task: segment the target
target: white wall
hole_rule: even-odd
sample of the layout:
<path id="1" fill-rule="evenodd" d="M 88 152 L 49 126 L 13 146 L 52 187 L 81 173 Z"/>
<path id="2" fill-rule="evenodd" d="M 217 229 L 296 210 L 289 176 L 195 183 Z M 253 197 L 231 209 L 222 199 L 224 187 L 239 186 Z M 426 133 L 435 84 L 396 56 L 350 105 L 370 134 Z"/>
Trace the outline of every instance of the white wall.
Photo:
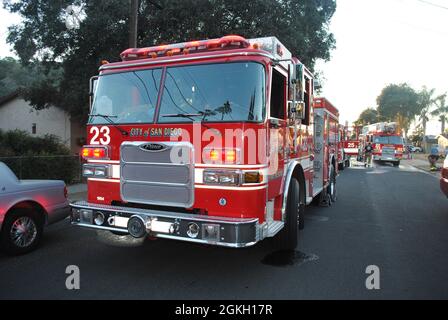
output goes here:
<path id="1" fill-rule="evenodd" d="M 0 106 L 0 128 L 4 131 L 17 129 L 25 131 L 32 135 L 32 124 L 36 123 L 37 130 L 35 136 L 43 136 L 46 134 L 52 134 L 58 136 L 65 145 L 70 148 L 70 118 L 67 113 L 60 109 L 55 107 L 51 107 L 47 109 L 37 111 L 30 106 L 26 101 L 18 97 Z"/>

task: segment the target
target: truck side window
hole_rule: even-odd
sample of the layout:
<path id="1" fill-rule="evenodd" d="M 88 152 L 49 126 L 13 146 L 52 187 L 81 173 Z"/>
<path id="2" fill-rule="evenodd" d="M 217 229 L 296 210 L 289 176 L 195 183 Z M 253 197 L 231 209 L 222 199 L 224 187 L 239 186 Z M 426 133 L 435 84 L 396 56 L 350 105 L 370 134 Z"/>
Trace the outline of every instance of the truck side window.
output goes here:
<path id="1" fill-rule="evenodd" d="M 303 121 L 304 126 L 305 125 L 309 125 L 310 123 L 310 114 L 311 96 L 312 96 L 311 93 L 312 88 L 310 79 L 306 77 L 305 80 L 305 84 L 304 88 L 305 88 L 304 94 L 305 112 L 305 117 Z"/>
<path id="2" fill-rule="evenodd" d="M 274 118 L 283 119 L 285 118 L 285 92 L 286 78 L 280 73 L 274 69 L 272 75 L 271 97 L 270 102 L 270 117 Z"/>

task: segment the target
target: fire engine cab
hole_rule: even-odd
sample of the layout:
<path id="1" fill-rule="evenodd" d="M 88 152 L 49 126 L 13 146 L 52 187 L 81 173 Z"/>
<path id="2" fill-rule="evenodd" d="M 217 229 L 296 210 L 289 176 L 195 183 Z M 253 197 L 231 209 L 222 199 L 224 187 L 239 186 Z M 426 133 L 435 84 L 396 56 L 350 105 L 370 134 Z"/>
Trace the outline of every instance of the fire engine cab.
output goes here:
<path id="1" fill-rule="evenodd" d="M 102 64 L 98 76 L 91 79 L 91 108 L 87 126 L 88 144 L 82 148 L 83 174 L 88 180 L 88 199 L 71 203 L 72 209 L 71 221 L 73 225 L 142 238 L 147 236 L 231 247 L 245 247 L 253 245 L 265 238 L 276 236 L 281 249 L 295 249 L 298 241 L 298 230 L 304 226 L 304 208 L 316 197 L 325 205 L 336 200 L 336 168 L 334 147 L 337 133 L 337 111 L 331 114 L 319 107 L 313 109 L 314 78 L 307 68 L 275 37 L 248 39 L 233 35 L 215 39 L 124 50 L 121 55 L 122 61 Z"/>
<path id="2" fill-rule="evenodd" d="M 373 124 L 363 127 L 361 137 L 360 135 L 362 149 L 369 142 L 371 142 L 373 147 L 373 161 L 392 162 L 394 166 L 399 166 L 400 161 L 403 157 L 404 147 L 404 141 L 400 130 L 395 122 L 382 122 Z"/>

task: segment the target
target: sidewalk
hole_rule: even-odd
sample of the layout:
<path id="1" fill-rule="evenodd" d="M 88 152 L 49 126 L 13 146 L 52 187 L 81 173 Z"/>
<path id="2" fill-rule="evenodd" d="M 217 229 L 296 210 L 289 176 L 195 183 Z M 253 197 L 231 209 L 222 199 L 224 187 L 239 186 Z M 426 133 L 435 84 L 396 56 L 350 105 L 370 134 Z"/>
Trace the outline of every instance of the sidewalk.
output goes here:
<path id="1" fill-rule="evenodd" d="M 407 159 L 405 154 L 405 158 L 401 159 L 403 164 L 407 164 L 414 167 L 425 171 L 430 173 L 434 175 L 439 175 L 441 171 L 430 171 L 430 166 L 429 162 L 427 158 L 429 154 L 414 154 L 416 153 L 412 154 L 412 159 Z M 443 159 L 439 159 L 437 163 L 437 167 L 442 167 L 443 165 Z"/>

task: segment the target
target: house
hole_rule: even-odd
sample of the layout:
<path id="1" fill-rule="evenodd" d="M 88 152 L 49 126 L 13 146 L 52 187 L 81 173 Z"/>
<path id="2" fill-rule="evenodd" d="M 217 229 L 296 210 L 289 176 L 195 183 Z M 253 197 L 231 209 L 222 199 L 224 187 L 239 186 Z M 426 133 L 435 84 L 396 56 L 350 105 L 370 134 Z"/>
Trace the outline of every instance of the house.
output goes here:
<path id="1" fill-rule="evenodd" d="M 437 137 L 433 135 L 425 135 L 422 142 L 422 147 L 425 152 L 429 153 L 430 149 L 431 151 L 431 146 L 435 144 L 438 144 Z"/>
<path id="2" fill-rule="evenodd" d="M 445 134 L 441 134 L 437 136 L 437 144 L 444 150 L 448 149 L 448 135 L 446 132 Z"/>
<path id="3" fill-rule="evenodd" d="M 40 137 L 49 134 L 57 136 L 63 144 L 70 148 L 73 154 L 77 154 L 84 143 L 86 132 L 85 127 L 79 125 L 79 122 L 73 120 L 68 113 L 58 107 L 52 106 L 46 109 L 40 110 L 36 110 L 26 101 L 22 98 L 18 90 L 6 96 L 0 97 L 0 129 L 4 131 L 19 129 L 27 132 L 31 135 Z"/>

